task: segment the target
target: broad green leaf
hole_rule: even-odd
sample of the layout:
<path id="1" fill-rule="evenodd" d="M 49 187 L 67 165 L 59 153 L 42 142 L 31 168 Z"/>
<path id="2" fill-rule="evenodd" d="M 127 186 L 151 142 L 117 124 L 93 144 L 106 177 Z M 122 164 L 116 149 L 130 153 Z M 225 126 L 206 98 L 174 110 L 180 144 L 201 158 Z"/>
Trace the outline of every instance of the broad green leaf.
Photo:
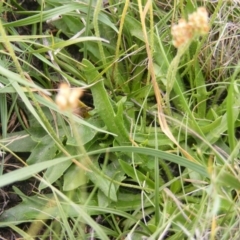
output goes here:
<path id="1" fill-rule="evenodd" d="M 103 207 L 107 208 L 108 206 L 111 202 L 111 200 L 99 189 L 98 188 L 97 197 L 98 201 L 98 205 L 101 207 Z"/>
<path id="2" fill-rule="evenodd" d="M 72 137 L 68 136 L 68 138 L 66 144 L 72 146 L 79 146 L 79 144 L 74 135 L 77 135 L 80 140 L 82 145 L 84 145 L 93 139 L 97 132 L 91 128 L 87 127 L 88 126 L 78 124 L 75 129 L 76 129 L 77 132 L 74 132 Z"/>
<path id="3" fill-rule="evenodd" d="M 44 178 L 47 182 L 51 184 L 53 183 L 60 178 L 69 167 L 72 163 L 73 162 L 69 161 L 56 166 L 50 167 L 48 168 L 44 174 Z M 66 150 L 69 151 L 67 152 L 73 156 L 77 154 L 77 150 L 76 147 L 68 146 L 66 146 Z M 41 182 L 39 186 L 39 190 L 41 190 L 47 187 L 47 185 L 43 182 Z M 56 156 L 57 158 L 62 157 L 64 157 L 64 153 L 61 152 L 60 154 Z"/>
<path id="4" fill-rule="evenodd" d="M 7 135 L 7 138 L 1 140 L 6 147 L 13 152 L 30 152 L 35 148 L 38 143 L 34 140 L 32 138 L 24 129 L 23 131 L 15 132 Z"/>
<path id="5" fill-rule="evenodd" d="M 117 135 L 116 139 L 119 143 L 119 144 L 123 143 L 125 144 L 129 142 L 129 138 L 127 130 L 124 125 L 123 121 L 122 116 L 117 117 L 112 105 L 109 99 L 109 96 L 104 86 L 103 81 L 97 81 L 91 88 L 94 100 L 94 104 L 96 109 L 100 115 L 101 118 L 107 127 L 108 131 L 109 131 Z M 92 63 L 85 59 L 84 58 L 82 62 L 84 66 L 83 71 L 83 73 L 89 84 L 91 84 L 98 80 L 99 76 L 100 77 L 99 73 L 96 68 Z"/>
<path id="6" fill-rule="evenodd" d="M 218 177 L 217 178 L 217 182 L 221 185 L 226 187 L 231 188 L 238 191 L 240 190 L 240 181 L 239 177 L 237 177 L 230 173 L 226 171 L 223 171 L 222 173 L 221 169 L 219 169 L 220 173 Z"/>
<path id="7" fill-rule="evenodd" d="M 64 173 L 69 167 L 72 163 L 73 162 L 69 161 L 58 165 L 57 166 L 49 167 L 44 174 L 43 178 L 50 184 L 52 184 L 61 177 Z M 46 189 L 45 188 L 49 186 L 47 185 L 43 182 L 41 182 L 38 188 L 40 190 Z"/>
<path id="8" fill-rule="evenodd" d="M 142 199 L 140 195 L 135 193 L 136 192 L 125 193 L 119 192 L 118 195 L 118 201 L 116 202 L 111 202 L 109 206 L 109 207 L 124 211 L 130 211 L 135 210 L 141 205 Z M 144 206 L 147 207 L 151 206 L 151 203 L 148 201 L 147 201 Z"/>
<path id="9" fill-rule="evenodd" d="M 201 129 L 205 135 L 206 134 L 209 133 L 211 130 L 216 128 L 221 124 L 222 116 L 221 116 L 219 117 L 218 117 L 213 121 L 211 123 L 205 124 L 202 126 L 201 125 Z"/>
<path id="10" fill-rule="evenodd" d="M 157 141 L 154 133 L 145 134 L 140 132 L 134 135 L 134 141 L 142 145 L 143 146 L 153 147 L 160 146 L 169 146 L 173 147 L 173 143 L 172 142 L 166 135 L 162 133 L 158 133 L 158 136 Z"/>
<path id="11" fill-rule="evenodd" d="M 37 195 L 29 197 L 20 192 L 17 188 L 14 188 L 15 192 L 21 195 L 23 201 L 17 205 L 3 212 L 0 216 L 0 227 L 4 227 L 10 224 L 18 224 L 24 222 L 36 220 L 53 219 L 59 217 L 59 212 L 54 195 L 53 194 Z M 106 213 L 110 213 L 130 219 L 134 221 L 137 221 L 134 216 L 125 212 L 126 211 L 134 211 L 141 203 L 141 198 L 137 195 L 124 194 L 120 196 L 119 209 L 115 202 L 110 208 L 107 208 L 96 206 L 96 201 L 94 200 L 90 201 L 88 206 L 74 204 L 74 207 L 68 203 L 63 202 L 61 203 L 66 215 L 66 219 L 68 217 L 72 218 L 79 217 L 79 213 L 81 213 L 84 219 L 83 211 L 87 210 L 88 215 L 96 215 Z M 84 221 L 88 223 L 88 219 L 86 217 Z M 145 228 L 143 224 L 139 224 L 144 228 Z M 106 239 L 105 237 L 101 239 Z"/>
<path id="12" fill-rule="evenodd" d="M 46 169 L 47 168 L 69 161 L 76 156 L 71 156 L 73 157 L 56 158 L 58 159 L 44 161 L 33 165 L 24 167 L 20 169 L 7 173 L 1 176 L 0 177 L 0 187 L 2 187 L 8 185 L 17 181 L 20 181 L 24 179 L 32 177 L 33 175 L 38 173 Z"/>
<path id="13" fill-rule="evenodd" d="M 53 199 L 51 194 L 44 197 L 42 195 L 41 199 L 38 195 L 32 196 L 34 197 L 29 197 L 25 195 L 19 190 L 15 187 L 14 186 L 14 191 L 21 197 L 22 201 L 21 203 L 16 206 L 9 209 L 3 213 L 0 217 L 0 221 L 6 222 L 15 221 L 27 220 L 40 219 L 46 219 L 50 218 L 47 215 L 49 209 L 54 209 L 52 208 L 55 204 L 53 201 L 50 205 L 50 201 Z M 41 210 L 45 212 L 46 212 L 46 215 L 40 213 Z"/>
<path id="14" fill-rule="evenodd" d="M 84 26 L 82 22 L 79 18 L 76 18 L 72 16 L 66 15 L 65 15 L 58 21 L 56 21 L 53 23 L 56 28 L 59 29 L 67 35 L 69 36 L 70 34 L 73 35 L 77 33 L 84 28 Z"/>
<path id="15" fill-rule="evenodd" d="M 105 165 L 104 174 L 106 175 L 115 181 L 119 182 L 120 184 L 126 177 L 124 171 L 122 171 L 120 166 L 118 162 L 116 161 L 114 161 L 106 166 Z M 108 196 L 104 195 L 106 194 L 100 190 L 98 192 L 98 200 L 99 206 L 103 207 L 107 207 L 110 203 Z M 120 186 L 115 183 L 113 183 L 117 192 Z"/>
<path id="16" fill-rule="evenodd" d="M 87 183 L 88 182 L 88 178 L 86 174 L 85 170 L 82 169 L 78 166 L 74 164 L 71 165 L 64 174 L 63 177 L 63 191 L 68 191 L 73 190 Z"/>
<path id="17" fill-rule="evenodd" d="M 14 191 L 21 196 L 22 202 L 15 206 L 5 211 L 0 216 L 0 227 L 7 226 L 9 223 L 14 224 L 18 224 L 18 220 L 21 224 L 21 221 L 25 222 L 29 220 L 34 221 L 32 220 L 37 220 L 52 219 L 60 217 L 60 209 L 58 208 L 56 200 L 54 194 L 36 195 L 30 197 L 25 195 L 18 189 L 14 186 Z M 75 207 L 63 202 L 61 205 L 65 215 L 66 215 L 66 218 L 71 217 L 78 217 L 80 212 L 82 215 L 85 210 L 82 206 L 78 205 Z M 98 214 L 98 211 L 92 210 L 94 211 L 88 212 L 88 214 Z M 89 204 L 93 206 L 97 201 L 90 201 Z M 79 211 L 76 210 L 77 207 Z"/>
<path id="18" fill-rule="evenodd" d="M 94 184 L 96 186 L 104 193 L 106 197 L 113 201 L 117 201 L 117 190 L 114 184 L 109 180 L 105 178 L 97 173 L 93 172 L 89 172 L 91 173 L 86 173 L 89 178 Z M 98 168 L 100 167 L 96 166 L 94 167 Z"/>
<path id="19" fill-rule="evenodd" d="M 221 118 L 221 122 L 219 122 L 219 124 L 207 134 L 206 133 L 206 138 L 209 143 L 212 144 L 218 141 L 227 130 L 228 128 L 228 122 L 227 117 L 228 119 L 228 115 L 226 112 Z M 238 117 L 239 113 L 239 110 L 237 110 L 237 104 L 235 105 L 234 103 L 233 107 L 236 107 L 236 111 L 233 111 L 232 114 L 232 120 L 230 121 L 236 121 Z M 207 149 L 208 147 L 203 141 L 202 143 L 199 147 L 203 151 Z"/>
<path id="20" fill-rule="evenodd" d="M 55 156 L 58 149 L 57 145 L 49 135 L 47 135 L 42 138 L 42 139 L 35 147 L 32 151 L 31 154 L 27 160 L 27 163 L 31 165 L 35 163 L 37 163 L 45 161 L 47 159 L 53 159 Z"/>
<path id="21" fill-rule="evenodd" d="M 121 160 L 119 160 L 119 162 L 124 172 L 133 179 L 137 182 L 139 182 L 140 185 L 149 188 L 154 189 L 154 182 L 142 173 L 136 169 L 135 170 L 132 166 L 125 162 Z"/>
<path id="22" fill-rule="evenodd" d="M 0 216 L 0 227 L 4 227 L 15 224 L 18 224 L 29 221 L 31 222 L 35 220 L 43 220 L 60 218 L 62 216 L 61 220 L 65 221 L 68 217 L 73 218 L 79 217 L 79 214 L 81 214 L 81 222 L 85 223 L 92 227 L 97 232 L 101 239 L 109 239 L 105 233 L 99 225 L 94 222 L 90 215 L 96 215 L 101 213 L 104 209 L 97 210 L 97 207 L 94 206 L 95 201 L 91 201 L 88 203 L 92 206 L 87 209 L 88 206 L 80 205 L 75 204 L 71 202 L 60 202 L 56 199 L 56 195 L 51 194 L 41 195 L 37 195 L 30 197 L 25 195 L 15 188 L 15 192 L 17 190 L 18 193 L 20 193 L 23 200 L 20 204 L 5 211 Z M 61 209 L 59 207 L 58 207 L 60 203 Z"/>

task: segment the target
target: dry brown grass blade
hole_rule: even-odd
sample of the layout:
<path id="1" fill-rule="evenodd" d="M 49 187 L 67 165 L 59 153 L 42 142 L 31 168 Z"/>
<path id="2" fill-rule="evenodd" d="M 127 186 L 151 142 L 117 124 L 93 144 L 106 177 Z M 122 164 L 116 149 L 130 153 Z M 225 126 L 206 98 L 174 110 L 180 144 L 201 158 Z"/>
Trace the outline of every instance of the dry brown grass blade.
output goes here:
<path id="1" fill-rule="evenodd" d="M 158 117 L 161 128 L 164 133 L 179 149 L 184 156 L 191 161 L 198 163 L 191 155 L 180 146 L 178 142 L 173 135 L 167 123 L 163 109 L 164 102 L 162 96 L 161 96 L 159 87 L 157 83 L 155 74 L 154 69 L 152 51 L 149 42 L 149 38 L 147 32 L 145 23 L 145 19 L 148 12 L 150 14 L 150 18 L 148 19 L 153 19 L 151 15 L 153 15 L 152 5 L 152 1 L 148 0 L 144 8 L 144 10 L 142 5 L 141 0 L 138 0 L 139 11 L 141 22 L 144 39 L 148 58 L 148 69 L 150 73 L 151 77 L 151 79 L 154 90 L 157 103 L 158 111 Z M 150 38 L 150 42 L 152 42 L 151 40 Z"/>

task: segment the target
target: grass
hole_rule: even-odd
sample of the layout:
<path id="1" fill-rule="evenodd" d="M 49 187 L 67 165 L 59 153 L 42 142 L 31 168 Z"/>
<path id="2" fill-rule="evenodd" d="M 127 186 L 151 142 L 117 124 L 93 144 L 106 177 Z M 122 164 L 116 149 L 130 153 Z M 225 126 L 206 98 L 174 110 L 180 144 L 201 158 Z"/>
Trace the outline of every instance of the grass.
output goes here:
<path id="1" fill-rule="evenodd" d="M 239 23 L 238 1 L 139 1 L 107 1 L 103 4 L 101 0 L 87 1 L 26 1 L 22 3 L 11 0 L 0 4 L 1 21 L 0 26 L 0 71 L 1 159 L 0 182 L 1 192 L 0 237 L 7 240 L 13 234 L 22 239 L 221 239 L 239 239 L 239 124 Z M 172 44 L 171 26 L 177 23 L 181 17 L 185 18 L 203 5 L 209 13 L 210 30 L 208 34 L 195 37 L 187 44 L 177 49 Z M 68 83 L 71 87 L 64 98 L 74 99 L 75 90 L 81 88 L 84 92 L 74 113 L 69 106 L 62 110 L 54 101 L 62 82 Z M 17 195 L 19 200 L 13 202 L 12 195 Z"/>

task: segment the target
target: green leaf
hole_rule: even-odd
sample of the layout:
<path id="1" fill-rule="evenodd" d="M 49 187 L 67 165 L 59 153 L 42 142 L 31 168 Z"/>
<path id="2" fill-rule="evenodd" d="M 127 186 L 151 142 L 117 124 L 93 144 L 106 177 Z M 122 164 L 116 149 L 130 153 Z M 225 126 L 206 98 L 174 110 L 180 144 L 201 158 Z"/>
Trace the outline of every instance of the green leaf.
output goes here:
<path id="1" fill-rule="evenodd" d="M 31 154 L 27 160 L 27 163 L 31 165 L 32 164 L 42 162 L 46 160 L 47 159 L 52 159 L 55 157 L 57 149 L 58 149 L 56 144 L 53 140 L 49 135 L 47 135 L 42 138 L 42 139 L 36 146 L 32 151 Z"/>
<path id="2" fill-rule="evenodd" d="M 40 210 L 46 209 L 48 207 L 46 207 L 48 202 L 43 200 L 43 197 L 41 198 L 37 195 L 33 197 L 29 197 L 24 194 L 18 189 L 15 187 L 13 187 L 15 193 L 16 193 L 21 197 L 22 201 L 20 204 L 5 211 L 4 212 L 0 217 L 0 221 L 6 222 L 15 221 L 24 221 L 29 220 L 38 219 L 38 216 L 41 219 L 47 219 L 50 217 L 48 216 L 44 217 L 43 213 L 41 217 Z M 45 200 L 48 196 L 47 194 Z"/>
<path id="3" fill-rule="evenodd" d="M 37 23 L 41 21 L 44 22 L 52 18 L 53 17 L 68 13 L 77 9 L 81 10 L 79 11 L 87 12 L 87 7 L 82 4 L 76 3 L 71 3 L 69 4 L 64 4 L 64 6 L 56 7 L 46 11 L 42 11 L 37 14 L 35 14 L 32 16 L 19 20 L 11 22 L 5 23 L 2 25 L 5 27 L 14 27 L 25 26 Z"/>
<path id="4" fill-rule="evenodd" d="M 47 168 L 66 162 L 75 157 L 76 156 L 71 156 L 73 157 L 56 158 L 58 159 L 44 161 L 30 166 L 24 167 L 20 169 L 13 171 L 9 173 L 3 174 L 5 175 L 0 176 L 0 187 L 2 187 L 6 185 L 8 185 L 17 181 L 20 181 L 24 179 L 32 177 L 33 175 L 38 173 L 42 171 Z"/>
<path id="5" fill-rule="evenodd" d="M 29 197 L 20 192 L 21 191 L 14 187 L 14 191 L 21 195 L 23 201 L 17 205 L 3 212 L 0 216 L 0 227 L 8 226 L 11 224 L 17 224 L 29 221 L 37 220 L 52 219 L 57 218 L 60 216 L 55 197 L 53 194 L 37 195 Z M 89 202 L 87 206 L 78 205 L 76 204 L 72 205 L 65 202 L 60 202 L 67 219 L 67 217 L 73 217 L 71 218 L 79 217 L 79 212 L 88 225 L 92 223 L 88 218 L 89 215 L 96 215 L 104 213 L 110 213 L 130 219 L 136 221 L 134 216 L 125 212 L 126 211 L 132 211 L 136 209 L 141 203 L 141 199 L 138 195 L 126 194 L 121 194 L 119 203 L 112 203 L 111 208 L 107 208 L 96 206 L 96 201 L 94 200 Z M 140 223 L 141 227 L 146 228 L 143 224 Z M 100 239 L 107 239 L 105 236 Z M 85 211 L 87 209 L 87 216 Z"/>
<path id="6" fill-rule="evenodd" d="M 30 152 L 35 148 L 38 143 L 32 139 L 32 137 L 24 130 L 22 131 L 16 132 L 8 134 L 7 133 L 7 138 L 2 140 L 7 148 L 13 152 Z"/>
<path id="7" fill-rule="evenodd" d="M 132 211 L 137 209 L 141 204 L 142 199 L 140 195 L 134 193 L 124 193 L 120 192 L 118 195 L 118 201 L 116 202 L 111 202 L 109 206 L 109 207 L 124 211 Z M 151 206 L 151 204 L 148 200 L 145 205 L 145 207 L 147 207 Z"/>
<path id="8" fill-rule="evenodd" d="M 63 191 L 68 191 L 73 190 L 87 183 L 88 182 L 88 178 L 86 175 L 85 171 L 80 168 L 77 165 L 73 164 L 69 168 L 65 173 L 63 177 L 64 177 L 63 182 Z"/>
<path id="9" fill-rule="evenodd" d="M 207 91 L 205 81 L 205 77 L 203 74 L 202 67 L 197 58 L 195 58 L 195 60 L 193 64 L 194 66 L 195 80 L 197 95 L 196 94 L 197 100 L 197 106 L 198 114 L 199 118 L 204 118 L 206 114 L 206 106 L 207 108 L 206 99 L 207 99 L 209 94 Z"/>
<path id="10" fill-rule="evenodd" d="M 134 141 L 142 145 L 143 146 L 154 147 L 159 146 L 163 147 L 164 146 L 169 146 L 173 147 L 173 143 L 172 142 L 166 135 L 162 133 L 158 133 L 158 136 L 157 141 L 154 133 L 145 134 L 140 132 L 139 132 L 134 135 Z"/>
<path id="11" fill-rule="evenodd" d="M 117 193 L 116 195 L 117 190 L 114 184 L 110 181 L 102 176 L 101 176 L 97 173 L 92 172 L 90 173 L 86 173 L 89 178 L 94 184 L 96 186 L 104 193 L 106 197 L 107 197 L 113 201 L 117 201 Z M 100 167 L 96 166 L 94 167 L 98 168 Z"/>
<path id="12" fill-rule="evenodd" d="M 14 224 L 19 224 L 25 222 L 30 221 L 30 223 L 35 220 L 53 219 L 60 218 L 64 221 L 69 217 L 72 218 L 78 218 L 81 212 L 81 218 L 89 225 L 98 233 L 100 239 L 109 239 L 105 233 L 99 225 L 94 222 L 90 215 L 96 215 L 100 213 L 103 209 L 98 210 L 95 206 L 95 201 L 90 201 L 91 207 L 87 209 L 85 209 L 89 206 L 84 206 L 75 204 L 71 202 L 59 202 L 55 195 L 51 194 L 41 195 L 42 196 L 37 195 L 29 197 L 25 195 L 15 188 L 14 190 L 19 193 L 20 193 L 23 200 L 20 204 L 5 211 L 0 215 L 0 227 L 12 226 Z"/>
<path id="13" fill-rule="evenodd" d="M 240 100 L 239 96 L 236 102 L 235 97 L 234 84 L 234 77 L 231 82 L 228 90 L 227 103 L 227 127 L 229 143 L 231 152 L 233 152 L 234 149 L 237 143 L 236 144 L 235 129 L 235 122 L 237 119 L 236 115 L 237 117 L 239 114 L 239 108 Z"/>
<path id="14" fill-rule="evenodd" d="M 221 121 L 219 122 L 218 120 L 216 123 L 217 125 L 214 124 L 215 128 L 212 128 L 211 130 L 206 136 L 207 141 L 211 144 L 213 144 L 219 140 L 222 136 L 228 129 L 229 120 L 228 117 L 228 113 L 225 114 L 221 116 Z M 232 107 L 236 106 L 236 110 L 232 112 L 231 117 L 231 122 L 235 122 L 237 120 L 239 113 L 239 111 L 237 107 L 237 103 L 232 106 Z M 204 143 L 206 142 L 202 142 L 202 143 L 199 147 L 202 151 L 206 150 L 208 147 L 209 146 Z"/>
<path id="15" fill-rule="evenodd" d="M 97 193 L 98 205 L 101 207 L 106 207 L 104 208 L 108 207 L 111 202 L 109 198 L 99 189 Z"/>
<path id="16" fill-rule="evenodd" d="M 235 190 L 239 191 L 240 189 L 240 182 L 239 178 L 238 178 L 232 174 L 226 171 L 221 171 L 221 169 L 219 169 L 220 171 L 220 173 L 218 177 L 217 178 L 217 182 L 222 186 L 229 187 Z"/>
<path id="17" fill-rule="evenodd" d="M 208 177 L 209 177 L 209 173 L 207 171 L 206 167 L 202 166 L 183 157 L 159 150 L 148 148 L 137 147 L 127 146 L 122 146 L 118 147 L 115 147 L 98 150 L 90 152 L 88 152 L 88 155 L 92 155 L 97 154 L 108 152 L 115 152 L 130 153 L 134 153 L 143 154 L 143 155 L 156 157 L 163 161 L 166 160 L 173 162 L 180 165 L 181 166 L 185 167 L 197 172 L 203 176 Z"/>
<path id="18" fill-rule="evenodd" d="M 97 132 L 93 129 L 88 127 L 87 126 L 78 124 L 76 128 L 76 132 L 72 133 L 75 135 L 79 135 L 78 136 L 81 140 L 81 144 L 85 145 L 87 143 L 91 141 L 95 136 Z M 66 144 L 72 146 L 79 146 L 79 144 L 74 136 L 70 137 L 71 136 L 68 136 Z"/>
<path id="19" fill-rule="evenodd" d="M 47 51 L 66 47 L 72 45 L 82 42 L 95 41 L 103 41 L 108 42 L 108 41 L 102 38 L 92 37 L 80 37 L 82 38 L 72 39 L 71 39 L 55 43 L 47 47 L 42 48 L 31 52 L 36 53 L 40 53 L 47 52 Z"/>
<path id="20" fill-rule="evenodd" d="M 125 144 L 130 143 L 127 129 L 125 128 L 122 116 L 117 116 L 109 99 L 109 96 L 104 86 L 103 81 L 94 82 L 98 80 L 100 76 L 96 68 L 92 63 L 85 59 L 84 58 L 82 62 L 84 66 L 83 71 L 83 73 L 88 81 L 89 84 L 96 83 L 91 87 L 92 94 L 94 99 L 94 104 L 96 109 L 100 115 L 101 118 L 107 127 L 107 130 L 117 135 L 116 140 L 117 141 L 121 144 Z"/>
<path id="21" fill-rule="evenodd" d="M 25 85 L 30 85 L 27 80 L 22 79 L 19 75 L 12 72 L 7 69 L 6 69 L 1 66 L 0 65 L 0 70 L 2 75 L 6 76 L 8 78 L 9 84 L 13 86 L 15 90 L 21 98 L 24 103 L 29 111 L 35 118 L 39 123 L 45 131 L 49 133 L 49 132 L 45 125 L 36 111 L 31 102 L 30 102 L 22 88 L 20 87 L 19 83 L 21 83 Z M 36 85 L 36 89 L 38 89 L 42 92 L 46 92 L 47 93 L 45 90 L 39 89 L 38 85 L 37 87 Z M 34 84 L 30 84 L 33 85 L 34 87 Z"/>
<path id="22" fill-rule="evenodd" d="M 67 14 L 77 9 L 81 12 L 85 13 L 86 15 L 88 12 L 88 7 L 87 5 L 75 2 L 72 2 L 68 4 L 64 4 L 63 6 L 55 7 L 51 9 L 46 11 L 42 11 L 37 14 L 35 14 L 32 16 L 19 20 L 11 22 L 5 23 L 4 22 L 4 27 L 14 27 L 25 26 L 37 23 L 41 22 L 40 21 L 44 22 L 56 16 L 60 16 L 64 14 Z M 98 20 L 105 24 L 114 30 L 114 31 L 118 32 L 118 30 L 114 24 L 111 21 L 106 14 L 102 13 L 100 13 L 98 17 Z"/>
<path id="23" fill-rule="evenodd" d="M 154 189 L 154 185 L 155 185 L 153 181 L 149 179 L 150 178 L 144 175 L 144 174 L 137 170 L 132 167 L 132 166 L 125 162 L 121 160 L 119 160 L 119 162 L 124 172 L 133 179 L 137 182 L 139 182 L 139 185 L 143 186 L 143 185 L 147 187 L 148 188 Z M 146 185 L 143 184 L 146 183 Z"/>
<path id="24" fill-rule="evenodd" d="M 54 182 L 60 178 L 69 167 L 72 163 L 71 161 L 63 163 L 61 165 L 53 166 L 54 167 L 49 167 L 44 174 L 44 179 L 50 184 L 54 183 Z M 77 152 L 76 147 L 68 146 L 66 146 L 66 150 L 69 151 L 67 152 L 73 156 L 77 154 Z M 39 190 L 41 190 L 47 187 L 47 185 L 43 182 L 41 182 L 39 186 Z M 65 156 L 64 153 L 61 152 L 57 157 L 63 157 Z"/>
<path id="25" fill-rule="evenodd" d="M 69 161 L 56 166 L 50 167 L 48 168 L 44 174 L 44 179 L 50 184 L 54 183 L 54 182 L 60 178 L 69 167 L 72 163 L 73 162 Z M 49 186 L 43 182 L 41 182 L 38 188 L 40 190 L 42 190 Z"/>
<path id="26" fill-rule="evenodd" d="M 104 130 L 102 128 L 96 127 L 94 125 L 83 119 L 71 114 L 67 112 L 64 112 L 60 111 L 58 107 L 53 103 L 47 100 L 41 96 L 36 94 L 35 96 L 37 101 L 41 104 L 48 107 L 48 108 L 61 114 L 64 116 L 68 116 L 66 117 L 73 119 L 75 123 L 79 124 L 80 125 L 85 125 L 85 126 L 93 129 L 99 132 L 108 133 L 106 134 L 111 134 L 111 133 Z"/>
<path id="27" fill-rule="evenodd" d="M 60 216 L 59 210 L 54 194 L 37 195 L 31 196 L 32 197 L 27 196 L 14 186 L 14 191 L 21 196 L 22 202 L 15 206 L 5 211 L 0 216 L 0 222 L 14 222 L 19 221 L 36 220 L 51 219 L 56 218 Z M 62 206 L 67 218 L 68 217 L 78 217 L 79 214 L 74 207 L 66 203 L 65 202 Z M 90 204 L 94 204 L 94 201 L 90 201 Z M 96 211 L 91 213 L 97 213 Z"/>

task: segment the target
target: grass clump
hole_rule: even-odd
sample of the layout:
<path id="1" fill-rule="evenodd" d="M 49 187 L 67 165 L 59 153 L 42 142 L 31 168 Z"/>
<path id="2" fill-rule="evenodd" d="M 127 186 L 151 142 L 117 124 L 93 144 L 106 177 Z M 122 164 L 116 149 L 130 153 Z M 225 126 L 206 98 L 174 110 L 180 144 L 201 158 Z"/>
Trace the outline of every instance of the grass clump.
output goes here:
<path id="1" fill-rule="evenodd" d="M 0 181 L 1 195 L 0 236 L 7 239 L 13 236 L 25 239 L 223 239 L 238 239 L 239 217 L 239 163 L 239 70 L 237 44 L 239 14 L 234 1 L 207 2 L 203 1 L 164 1 L 160 2 L 146 1 L 60 1 L 48 0 L 44 2 L 26 1 L 22 3 L 16 1 L 2 2 L 0 10 L 1 18 L 0 27 L 1 57 L 0 61 L 1 167 Z M 235 30 L 229 29 L 230 24 Z"/>

